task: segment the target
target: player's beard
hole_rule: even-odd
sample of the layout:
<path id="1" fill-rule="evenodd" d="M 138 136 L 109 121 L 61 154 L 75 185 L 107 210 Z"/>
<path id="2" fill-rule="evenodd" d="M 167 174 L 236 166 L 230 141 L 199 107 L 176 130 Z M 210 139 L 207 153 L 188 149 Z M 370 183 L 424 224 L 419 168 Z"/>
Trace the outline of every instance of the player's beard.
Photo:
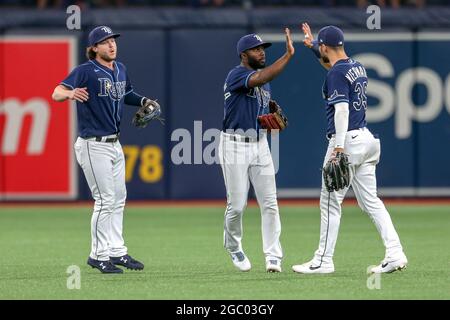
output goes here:
<path id="1" fill-rule="evenodd" d="M 261 69 L 265 67 L 265 63 L 263 61 L 262 63 L 255 59 L 249 56 L 248 57 L 248 63 L 251 68 L 255 70 Z"/>
<path id="2" fill-rule="evenodd" d="M 329 56 L 327 56 L 321 52 L 321 51 L 319 48 L 320 55 L 322 59 L 323 62 L 325 63 L 329 63 L 330 61 L 328 57 Z"/>
<path id="3" fill-rule="evenodd" d="M 116 56 L 116 55 L 115 53 L 113 57 L 111 57 L 107 54 L 109 53 L 106 53 L 102 54 L 98 53 L 101 59 L 107 62 L 111 62 L 115 60 Z"/>

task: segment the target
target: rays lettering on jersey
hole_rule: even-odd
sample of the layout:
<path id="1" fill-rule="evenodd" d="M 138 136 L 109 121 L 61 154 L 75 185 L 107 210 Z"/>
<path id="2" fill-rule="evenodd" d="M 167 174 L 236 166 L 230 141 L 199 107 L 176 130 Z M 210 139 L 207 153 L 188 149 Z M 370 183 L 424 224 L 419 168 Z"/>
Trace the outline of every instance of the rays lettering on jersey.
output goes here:
<path id="1" fill-rule="evenodd" d="M 230 92 L 226 92 L 227 88 L 227 83 L 225 83 L 224 86 L 224 93 L 225 91 L 224 96 L 224 98 L 225 100 L 229 98 L 231 95 L 231 93 Z"/>
<path id="2" fill-rule="evenodd" d="M 125 94 L 126 81 L 113 82 L 112 83 L 110 79 L 106 78 L 99 78 L 100 86 L 100 91 L 98 95 L 99 96 L 108 96 L 112 99 L 116 101 L 120 100 Z"/>
<path id="3" fill-rule="evenodd" d="M 260 87 L 256 87 L 258 88 L 251 88 L 251 89 L 247 95 L 248 97 L 257 98 L 259 104 L 261 107 L 261 101 L 262 103 L 263 108 L 268 108 L 269 102 L 271 97 L 269 91 L 267 91 Z"/>

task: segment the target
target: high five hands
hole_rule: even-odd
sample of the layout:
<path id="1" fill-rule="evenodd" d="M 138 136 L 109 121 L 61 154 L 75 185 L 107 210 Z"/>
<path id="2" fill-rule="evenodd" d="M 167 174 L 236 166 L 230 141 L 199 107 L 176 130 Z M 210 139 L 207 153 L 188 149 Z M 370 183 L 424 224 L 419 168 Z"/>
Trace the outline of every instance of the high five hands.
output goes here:
<path id="1" fill-rule="evenodd" d="M 301 27 L 305 37 L 303 41 L 304 45 L 309 48 L 313 47 L 313 43 L 312 43 L 314 39 L 309 26 L 308 23 L 304 22 L 306 23 L 302 23 Z"/>
<path id="2" fill-rule="evenodd" d="M 286 52 L 289 56 L 293 56 L 295 52 L 294 45 L 293 47 L 293 42 L 291 38 L 291 34 L 289 28 L 285 28 L 286 42 Z"/>

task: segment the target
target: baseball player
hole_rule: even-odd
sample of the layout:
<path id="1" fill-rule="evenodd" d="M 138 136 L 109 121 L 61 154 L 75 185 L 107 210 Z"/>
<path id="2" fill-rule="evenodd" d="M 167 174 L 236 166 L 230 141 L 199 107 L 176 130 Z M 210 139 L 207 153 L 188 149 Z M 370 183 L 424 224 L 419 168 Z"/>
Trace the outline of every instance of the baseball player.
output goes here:
<path id="1" fill-rule="evenodd" d="M 367 213 L 374 223 L 382 239 L 385 249 L 385 257 L 379 265 L 371 269 L 371 273 L 388 273 L 405 268 L 407 264 L 407 259 L 404 253 L 397 233 L 394 227 L 389 214 L 384 205 L 377 195 L 375 170 L 380 157 L 380 140 L 371 133 L 367 127 L 365 117 L 367 106 L 366 90 L 368 82 L 366 71 L 363 65 L 347 56 L 344 49 L 344 36 L 342 31 L 334 26 L 328 26 L 321 29 L 318 35 L 318 40 L 314 41 L 308 24 L 304 23 L 302 27 L 305 37 L 304 44 L 313 50 L 323 66 L 329 71 L 322 89 L 326 107 L 328 148 L 324 161 L 324 165 L 339 152 L 347 154 L 349 158 L 350 183 L 356 196 L 359 206 Z M 322 187 L 320 201 L 321 221 L 319 246 L 312 260 L 306 263 L 292 267 L 295 272 L 302 273 L 334 273 L 333 255 L 339 228 L 341 213 L 341 204 L 349 187 L 336 191 L 328 192 L 322 178 Z"/>
<path id="2" fill-rule="evenodd" d="M 125 67 L 122 63 L 116 61 L 117 49 L 116 38 L 121 35 L 113 32 L 108 26 L 98 26 L 91 31 L 88 38 L 87 56 L 89 60 L 77 67 L 55 88 L 52 98 L 57 101 L 64 101 L 68 99 L 76 101 L 78 122 L 78 137 L 74 146 L 77 160 L 83 171 L 95 202 L 91 223 L 91 250 L 87 263 L 94 268 L 98 269 L 103 273 L 124 273 L 117 265 L 134 270 L 142 270 L 145 265 L 128 255 L 122 234 L 123 228 L 123 214 L 126 198 L 125 173 L 125 162 L 122 147 L 119 141 L 120 126 L 124 103 L 141 107 L 151 100 L 134 92 Z"/>
<path id="3" fill-rule="evenodd" d="M 279 240 L 281 229 L 276 193 L 275 174 L 274 167 L 266 135 L 257 120 L 258 116 L 268 113 L 271 96 L 270 81 L 280 74 L 294 54 L 294 49 L 291 39 L 289 29 L 286 29 L 286 53 L 270 66 L 265 67 L 265 49 L 272 44 L 264 41 L 257 34 L 249 34 L 242 37 L 237 44 L 237 53 L 241 61 L 240 65 L 233 68 L 227 75 L 224 86 L 224 113 L 223 126 L 219 147 L 219 155 L 226 188 L 227 204 L 224 220 L 224 246 L 231 256 L 233 264 L 241 271 L 247 271 L 251 270 L 251 264 L 242 247 L 242 215 L 247 203 L 249 183 L 253 185 L 262 216 L 262 229 L 263 247 L 267 272 L 281 272 L 282 249 Z"/>

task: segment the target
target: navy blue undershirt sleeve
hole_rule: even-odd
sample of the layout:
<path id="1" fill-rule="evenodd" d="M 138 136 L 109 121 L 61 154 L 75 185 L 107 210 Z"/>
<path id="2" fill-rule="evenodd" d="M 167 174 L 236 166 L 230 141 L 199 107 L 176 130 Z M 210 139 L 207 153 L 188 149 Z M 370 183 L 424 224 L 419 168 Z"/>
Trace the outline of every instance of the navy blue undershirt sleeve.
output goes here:
<path id="1" fill-rule="evenodd" d="M 125 104 L 137 106 L 141 106 L 142 105 L 141 103 L 144 96 L 142 96 L 138 94 L 133 91 L 131 91 L 125 96 L 124 100 Z"/>

